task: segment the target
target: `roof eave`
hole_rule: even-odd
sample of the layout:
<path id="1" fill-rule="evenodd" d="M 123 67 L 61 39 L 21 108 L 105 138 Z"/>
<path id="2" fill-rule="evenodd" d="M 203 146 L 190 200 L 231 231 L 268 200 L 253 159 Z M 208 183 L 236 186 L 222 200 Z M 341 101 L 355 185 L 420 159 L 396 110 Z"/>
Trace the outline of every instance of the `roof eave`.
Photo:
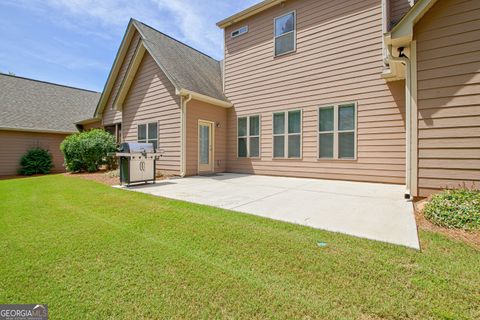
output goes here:
<path id="1" fill-rule="evenodd" d="M 400 21 L 400 22 L 395 25 L 390 32 L 385 35 L 385 40 L 387 44 L 392 45 L 396 47 L 407 46 L 410 44 L 413 39 L 413 34 L 414 26 L 424 15 L 438 0 L 418 0 L 415 4 Z"/>
<path id="2" fill-rule="evenodd" d="M 130 62 L 130 64 L 128 67 L 116 96 L 114 99 L 113 104 L 115 110 L 120 111 L 123 109 L 123 104 L 134 79 L 145 53 L 146 49 L 143 43 L 145 41 L 141 40 L 138 44 L 133 57 Z"/>
<path id="3" fill-rule="evenodd" d="M 79 132 L 77 131 L 71 130 L 73 131 L 54 130 L 50 129 L 30 128 L 24 128 L 6 127 L 0 127 L 0 131 L 14 131 L 23 132 L 42 133 L 62 134 L 73 134 Z"/>
<path id="4" fill-rule="evenodd" d="M 95 118 L 89 118 L 81 121 L 75 122 L 75 125 L 84 125 L 93 123 L 101 121 L 101 118 L 97 117 L 93 117 Z"/>
<path id="5" fill-rule="evenodd" d="M 392 48 L 409 47 L 414 39 L 414 26 L 438 0 L 418 0 L 415 4 L 400 21 L 398 24 L 393 27 L 391 31 L 384 34 L 383 39 L 385 46 L 389 50 L 390 54 L 387 57 L 389 67 L 382 72 L 382 78 L 388 81 L 393 81 L 405 79 L 405 66 L 396 59 L 391 57 Z"/>
<path id="6" fill-rule="evenodd" d="M 130 20 L 123 38 L 119 49 L 117 53 L 112 67 L 109 74 L 100 98 L 94 113 L 94 117 L 99 117 L 103 112 L 106 104 L 109 97 L 114 84 L 114 80 L 118 75 L 119 70 L 121 66 L 121 60 L 123 60 L 127 52 L 129 46 L 133 37 L 132 27 L 134 20 L 130 18 Z"/>
<path id="7" fill-rule="evenodd" d="M 179 89 L 181 90 L 176 90 L 176 94 L 180 96 L 186 96 L 190 95 L 193 99 L 204 102 L 208 103 L 225 108 L 229 108 L 233 106 L 233 104 L 227 101 L 225 101 L 218 99 L 202 94 L 186 89 Z"/>
<path id="8" fill-rule="evenodd" d="M 278 4 L 286 2 L 286 0 L 266 0 L 237 13 L 217 23 L 217 26 L 223 29 L 233 24 L 243 20 L 257 14 L 274 6 Z"/>

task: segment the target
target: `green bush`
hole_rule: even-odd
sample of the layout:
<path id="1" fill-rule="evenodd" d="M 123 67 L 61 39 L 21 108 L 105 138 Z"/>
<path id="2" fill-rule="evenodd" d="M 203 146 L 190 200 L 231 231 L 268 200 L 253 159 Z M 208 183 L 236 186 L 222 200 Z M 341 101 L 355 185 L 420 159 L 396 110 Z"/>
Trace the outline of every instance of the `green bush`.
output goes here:
<path id="1" fill-rule="evenodd" d="M 448 228 L 453 228 L 469 230 L 478 229 L 480 228 L 480 191 L 461 188 L 462 189 L 446 190 L 438 194 L 433 195 L 431 199 L 424 209 L 424 213 L 425 217 L 437 225 Z"/>
<path id="2" fill-rule="evenodd" d="M 36 174 L 48 174 L 53 166 L 52 160 L 52 156 L 49 151 L 41 148 L 33 148 L 23 155 L 19 164 L 23 167 L 17 171 L 19 174 L 28 176 Z"/>
<path id="3" fill-rule="evenodd" d="M 109 133 L 101 129 L 96 129 L 94 130 L 88 131 L 71 135 L 66 138 L 61 144 L 60 148 L 64 155 L 65 161 L 65 165 L 68 171 L 73 172 L 84 172 L 82 171 L 94 172 L 98 170 L 100 166 L 107 163 L 107 153 L 116 151 L 116 145 L 114 137 Z"/>

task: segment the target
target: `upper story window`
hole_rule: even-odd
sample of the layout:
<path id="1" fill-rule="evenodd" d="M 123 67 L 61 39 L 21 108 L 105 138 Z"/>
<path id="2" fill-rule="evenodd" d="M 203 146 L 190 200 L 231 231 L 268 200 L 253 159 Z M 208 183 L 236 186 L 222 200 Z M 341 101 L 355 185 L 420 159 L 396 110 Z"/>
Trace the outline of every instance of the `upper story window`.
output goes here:
<path id="1" fill-rule="evenodd" d="M 319 108 L 319 136 L 318 140 L 319 144 L 319 159 L 356 159 L 356 103 L 346 103 L 344 104 L 334 105 L 322 107 Z"/>
<path id="2" fill-rule="evenodd" d="M 286 112 L 278 112 L 273 114 L 273 158 L 301 158 L 302 140 L 302 110 L 293 110 Z"/>
<path id="3" fill-rule="evenodd" d="M 157 127 L 158 129 L 158 126 L 156 122 L 152 122 L 152 123 L 138 125 L 137 138 L 137 142 L 140 143 L 152 143 L 155 149 L 157 149 L 158 132 Z"/>
<path id="4" fill-rule="evenodd" d="M 276 18 L 275 19 L 275 56 L 277 56 L 288 53 L 296 51 L 296 15 L 295 11 L 294 11 Z"/>
<path id="5" fill-rule="evenodd" d="M 238 158 L 244 158 L 248 157 L 251 158 L 258 158 L 260 155 L 260 118 L 259 114 L 254 116 L 242 117 L 238 118 L 238 129 L 237 133 L 238 143 Z"/>
<path id="6" fill-rule="evenodd" d="M 248 32 L 248 26 L 244 26 L 240 28 L 232 32 L 231 31 L 231 36 L 232 38 L 237 37 Z"/>

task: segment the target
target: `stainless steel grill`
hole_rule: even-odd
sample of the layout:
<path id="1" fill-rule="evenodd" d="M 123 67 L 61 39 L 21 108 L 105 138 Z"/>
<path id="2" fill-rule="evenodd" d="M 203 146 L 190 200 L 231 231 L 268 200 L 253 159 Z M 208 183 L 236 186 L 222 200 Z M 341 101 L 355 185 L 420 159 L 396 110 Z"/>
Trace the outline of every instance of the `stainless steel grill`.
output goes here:
<path id="1" fill-rule="evenodd" d="M 135 183 L 142 183 L 155 182 L 156 178 L 156 160 L 163 155 L 163 150 L 156 151 L 152 143 L 127 143 L 129 142 L 120 144 L 119 152 L 115 154 L 120 159 L 119 163 L 120 171 L 120 183 L 129 185 Z"/>

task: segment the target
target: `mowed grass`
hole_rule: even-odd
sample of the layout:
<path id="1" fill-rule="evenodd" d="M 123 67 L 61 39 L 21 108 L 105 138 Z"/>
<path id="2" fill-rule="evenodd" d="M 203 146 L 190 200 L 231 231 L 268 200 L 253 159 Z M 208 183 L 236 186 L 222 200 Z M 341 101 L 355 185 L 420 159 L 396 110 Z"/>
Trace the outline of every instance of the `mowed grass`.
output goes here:
<path id="1" fill-rule="evenodd" d="M 222 318 L 257 319 L 271 318 L 374 319 L 380 318 L 401 319 L 480 319 L 480 251 L 433 233 L 421 232 L 422 252 L 401 247 L 313 229 L 219 209 L 159 198 L 143 194 L 115 189 L 97 183 L 59 175 L 24 179 L 0 181 L 0 303 L 48 303 L 50 319 L 157 318 Z M 328 247 L 318 247 L 317 241 L 328 242 Z"/>

